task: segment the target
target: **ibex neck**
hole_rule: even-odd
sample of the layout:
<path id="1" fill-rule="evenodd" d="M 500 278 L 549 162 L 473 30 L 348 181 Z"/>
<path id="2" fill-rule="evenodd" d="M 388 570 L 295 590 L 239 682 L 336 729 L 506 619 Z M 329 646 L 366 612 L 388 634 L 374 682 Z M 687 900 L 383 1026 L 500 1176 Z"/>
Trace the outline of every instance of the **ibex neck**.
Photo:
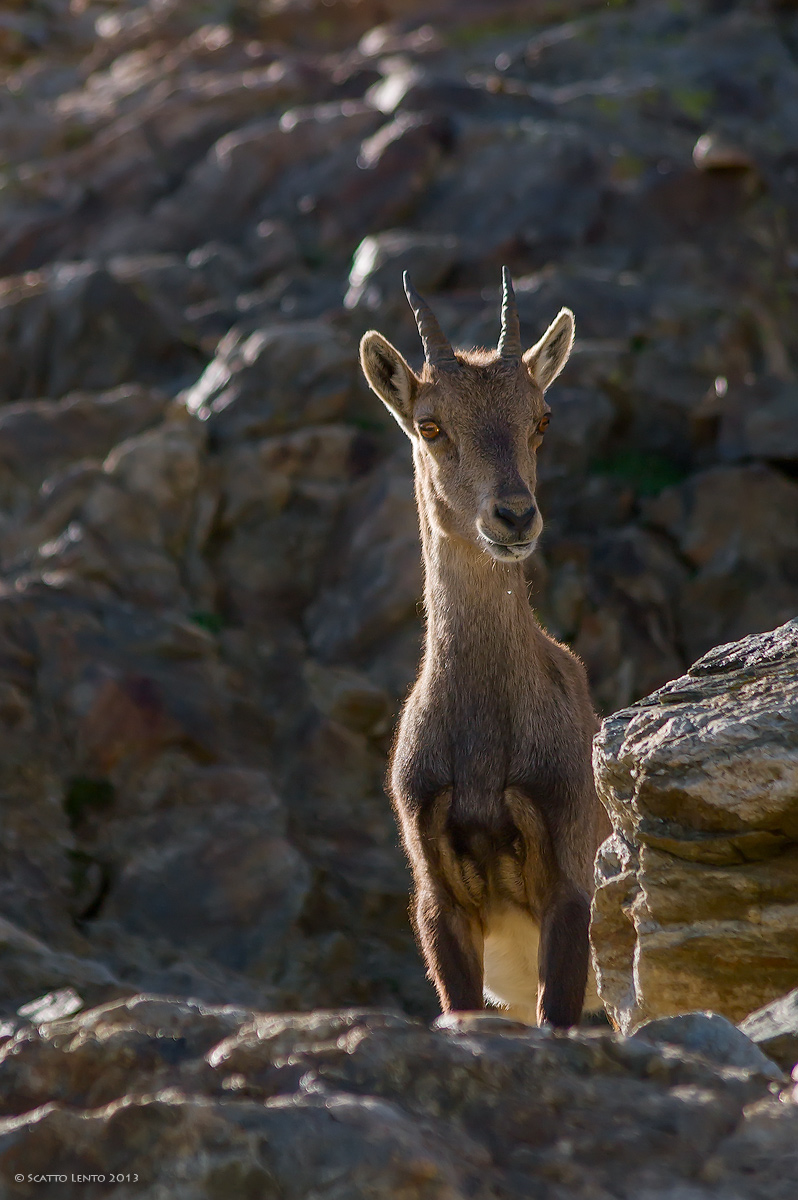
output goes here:
<path id="1" fill-rule="evenodd" d="M 528 602 L 526 582 L 520 562 L 504 564 L 493 559 L 488 552 L 465 540 L 444 535 L 432 527 L 422 507 L 421 528 L 425 567 L 426 661 L 451 668 L 458 662 L 467 663 L 472 670 L 477 662 L 491 662 L 491 673 L 503 663 L 515 662 L 525 646 L 540 632 Z"/>

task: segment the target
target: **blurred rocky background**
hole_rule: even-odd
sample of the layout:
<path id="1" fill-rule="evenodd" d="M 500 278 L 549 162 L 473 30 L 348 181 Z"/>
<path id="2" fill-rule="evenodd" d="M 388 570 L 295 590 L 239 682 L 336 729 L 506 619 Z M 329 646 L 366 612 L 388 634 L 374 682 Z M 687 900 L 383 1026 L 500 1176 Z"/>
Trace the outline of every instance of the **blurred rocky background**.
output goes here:
<path id="1" fill-rule="evenodd" d="M 716 644 L 778 626 L 798 610 L 798 13 L 792 3 L 403 0 L 11 1 L 0 11 L 0 567 L 0 857 L 0 1015 L 4 1030 L 145 990 L 263 1010 L 370 1004 L 429 1018 L 437 1011 L 406 921 L 408 880 L 382 785 L 391 728 L 418 661 L 420 562 L 407 442 L 359 377 L 355 350 L 362 331 L 376 326 L 418 363 L 421 350 L 399 280 L 408 267 L 455 343 L 496 344 L 501 264 L 513 269 L 525 337 L 530 345 L 564 303 L 576 311 L 578 344 L 550 398 L 554 416 L 540 459 L 544 539 L 529 574 L 532 600 L 546 626 L 585 659 L 598 709 L 607 714 L 659 687 Z"/>

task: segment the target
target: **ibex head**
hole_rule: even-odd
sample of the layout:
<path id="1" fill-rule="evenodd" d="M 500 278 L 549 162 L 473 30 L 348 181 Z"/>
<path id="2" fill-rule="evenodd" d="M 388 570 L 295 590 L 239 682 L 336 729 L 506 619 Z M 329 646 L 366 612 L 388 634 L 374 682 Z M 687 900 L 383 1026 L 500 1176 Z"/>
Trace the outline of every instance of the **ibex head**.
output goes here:
<path id="1" fill-rule="evenodd" d="M 568 360 L 574 337 L 573 313 L 564 307 L 537 343 L 524 353 L 521 345 L 518 312 L 509 272 L 505 267 L 501 334 L 496 351 L 476 350 L 454 352 L 432 312 L 405 275 L 405 290 L 417 322 L 425 353 L 425 365 L 418 376 L 399 352 L 377 331 L 366 332 L 360 344 L 361 365 L 368 383 L 413 441 L 417 475 L 427 517 L 440 533 L 477 543 L 501 562 L 523 559 L 533 551 L 543 525 L 535 498 L 536 457 L 550 414 L 543 394 Z"/>

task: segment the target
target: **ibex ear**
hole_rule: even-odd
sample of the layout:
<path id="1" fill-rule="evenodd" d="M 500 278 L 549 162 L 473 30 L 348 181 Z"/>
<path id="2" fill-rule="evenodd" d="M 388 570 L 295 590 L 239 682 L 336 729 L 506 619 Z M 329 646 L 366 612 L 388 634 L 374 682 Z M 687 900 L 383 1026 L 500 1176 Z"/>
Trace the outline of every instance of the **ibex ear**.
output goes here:
<path id="1" fill-rule="evenodd" d="M 401 354 L 377 331 L 369 331 L 363 337 L 360 344 L 360 361 L 366 379 L 370 387 L 383 402 L 405 431 L 412 435 L 412 409 L 420 381 Z"/>
<path id="2" fill-rule="evenodd" d="M 573 345 L 575 326 L 574 315 L 570 309 L 563 308 L 538 342 L 523 355 L 523 360 L 533 380 L 541 390 L 545 391 L 561 371 L 569 356 Z"/>

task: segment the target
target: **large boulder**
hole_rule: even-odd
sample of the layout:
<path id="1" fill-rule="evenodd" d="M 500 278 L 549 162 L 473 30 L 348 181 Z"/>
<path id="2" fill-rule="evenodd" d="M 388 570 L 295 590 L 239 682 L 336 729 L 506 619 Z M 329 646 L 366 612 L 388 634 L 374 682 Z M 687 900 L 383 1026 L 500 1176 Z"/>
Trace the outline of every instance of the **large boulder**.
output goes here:
<path id="1" fill-rule="evenodd" d="M 625 1031 L 643 1020 L 709 1007 L 735 1021 L 794 987 L 798 942 L 798 618 L 773 631 L 714 649 L 693 665 L 687 674 L 605 720 L 595 742 L 594 763 L 598 790 L 615 829 L 598 854 L 593 933 L 600 994 L 613 1017 Z"/>

